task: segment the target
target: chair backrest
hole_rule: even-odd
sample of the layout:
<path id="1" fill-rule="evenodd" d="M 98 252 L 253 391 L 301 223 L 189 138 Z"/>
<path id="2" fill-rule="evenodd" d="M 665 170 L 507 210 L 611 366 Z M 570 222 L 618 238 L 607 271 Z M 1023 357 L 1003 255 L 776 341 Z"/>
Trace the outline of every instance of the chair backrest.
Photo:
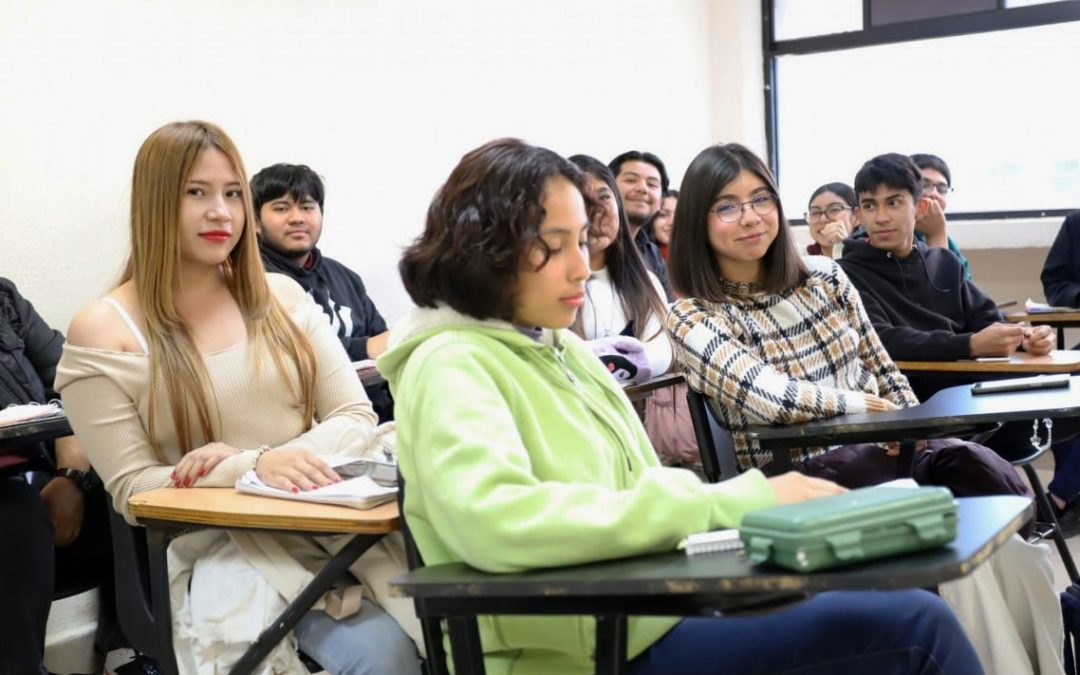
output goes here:
<path id="1" fill-rule="evenodd" d="M 425 670 L 426 675 L 449 675 L 449 670 L 447 664 L 447 655 L 444 648 L 442 626 L 439 620 L 420 617 L 420 622 L 426 651 Z M 405 496 L 405 481 L 399 470 L 397 480 L 398 485 L 397 500 L 399 511 L 399 523 L 404 542 L 407 563 L 410 570 L 414 570 L 424 566 L 424 562 L 406 521 L 404 504 Z M 419 615 L 425 601 L 420 599 L 413 599 Z"/>
<path id="2" fill-rule="evenodd" d="M 163 653 L 156 628 L 150 589 L 149 562 L 145 528 L 131 526 L 115 511 L 110 502 L 109 507 L 111 536 L 113 547 L 116 610 L 119 626 L 134 649 L 154 659 L 159 659 Z"/>
<path id="3" fill-rule="evenodd" d="M 730 432 L 719 423 L 709 405 L 706 396 L 687 386 L 687 401 L 706 479 L 709 482 L 714 483 L 731 478 L 738 474 L 737 463 L 734 444 Z"/>

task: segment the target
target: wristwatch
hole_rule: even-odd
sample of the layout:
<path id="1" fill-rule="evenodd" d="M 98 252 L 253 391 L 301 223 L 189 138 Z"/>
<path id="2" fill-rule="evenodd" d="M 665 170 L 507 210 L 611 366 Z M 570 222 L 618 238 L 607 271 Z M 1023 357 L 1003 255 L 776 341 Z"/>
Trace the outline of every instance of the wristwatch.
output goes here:
<path id="1" fill-rule="evenodd" d="M 95 487 L 96 483 L 95 477 L 89 472 L 71 468 L 59 468 L 55 474 L 58 477 L 65 477 L 72 481 L 81 491 L 86 492 L 90 491 Z"/>

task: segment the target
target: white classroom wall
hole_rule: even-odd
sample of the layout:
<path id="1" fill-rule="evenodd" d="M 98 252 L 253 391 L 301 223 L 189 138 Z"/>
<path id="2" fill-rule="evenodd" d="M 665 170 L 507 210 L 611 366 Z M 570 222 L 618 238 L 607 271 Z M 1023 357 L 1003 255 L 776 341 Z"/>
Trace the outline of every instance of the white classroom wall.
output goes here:
<path id="1" fill-rule="evenodd" d="M 739 140 L 763 150 L 759 4 L 734 0 L 457 0 L 450 2 L 407 0 L 0 0 L 0 276 L 12 278 L 50 324 L 63 330 L 76 310 L 111 287 L 126 254 L 130 169 L 139 144 L 153 129 L 172 120 L 200 118 L 218 123 L 237 141 L 250 172 L 277 161 L 308 163 L 328 183 L 323 251 L 359 271 L 383 314 L 393 323 L 410 305 L 395 270 L 401 248 L 420 232 L 429 198 L 464 151 L 497 136 L 514 135 L 566 154 L 586 152 L 605 161 L 627 148 L 653 150 L 668 162 L 675 184 L 692 157 L 709 142 Z"/>

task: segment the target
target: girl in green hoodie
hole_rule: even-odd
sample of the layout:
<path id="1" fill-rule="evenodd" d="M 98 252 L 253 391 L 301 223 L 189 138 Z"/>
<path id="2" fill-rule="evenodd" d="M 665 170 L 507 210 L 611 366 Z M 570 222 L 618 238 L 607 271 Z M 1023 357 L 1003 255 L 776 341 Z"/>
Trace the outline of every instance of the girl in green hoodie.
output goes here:
<path id="1" fill-rule="evenodd" d="M 407 249 L 399 266 L 405 286 L 418 307 L 391 330 L 390 349 L 378 362 L 395 395 L 401 470 L 408 486 L 404 515 L 427 565 L 461 561 L 487 572 L 504 572 L 569 565 L 670 550 L 689 533 L 738 525 L 745 513 L 764 506 L 801 500 L 842 491 L 836 484 L 791 473 L 768 480 L 755 469 L 719 485 L 705 485 L 687 470 L 661 467 L 628 400 L 600 362 L 568 328 L 584 301 L 584 285 L 589 273 L 582 175 L 574 166 L 551 151 L 504 138 L 476 149 L 464 157 L 430 204 L 425 232 Z M 956 620 L 935 596 L 916 591 L 822 594 L 790 609 L 756 617 L 639 618 L 628 622 L 630 673 L 827 673 L 981 673 L 979 662 Z M 509 617 L 481 617 L 481 639 L 489 674 L 592 673 L 595 625 L 589 617 Z"/>

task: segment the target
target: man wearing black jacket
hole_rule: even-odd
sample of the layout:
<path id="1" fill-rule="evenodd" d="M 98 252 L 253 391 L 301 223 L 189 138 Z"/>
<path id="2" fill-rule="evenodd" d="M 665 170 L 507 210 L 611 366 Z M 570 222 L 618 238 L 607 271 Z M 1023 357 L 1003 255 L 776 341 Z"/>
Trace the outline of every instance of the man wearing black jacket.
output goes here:
<path id="1" fill-rule="evenodd" d="M 259 228 L 260 253 L 267 270 L 285 274 L 297 281 L 320 305 L 352 360 L 374 359 L 387 349 L 387 325 L 368 295 L 360 276 L 333 259 L 323 256 L 317 246 L 322 231 L 324 188 L 321 178 L 306 165 L 276 164 L 259 171 L 251 180 L 254 208 Z M 386 383 L 364 386 L 381 423 L 393 419 L 393 405 Z"/>
<path id="2" fill-rule="evenodd" d="M 876 157 L 864 164 L 855 178 L 855 190 L 858 196 L 858 215 L 867 231 L 867 239 L 845 239 L 843 257 L 838 261 L 860 293 L 869 318 L 893 360 L 943 361 L 988 356 L 1007 356 L 1021 348 L 1033 354 L 1045 354 L 1054 348 L 1054 335 L 1048 326 L 1031 327 L 1003 322 L 994 302 L 965 276 L 961 261 L 947 248 L 930 247 L 914 238 L 915 224 L 919 213 L 926 209 L 926 200 L 921 197 L 922 179 L 919 170 L 909 157 L 893 153 Z M 928 393 L 916 391 L 922 399 Z"/>
<path id="3" fill-rule="evenodd" d="M 886 154 L 867 161 L 857 174 L 853 185 L 858 197 L 858 217 L 867 230 L 867 239 L 846 238 L 840 264 L 859 292 L 869 318 L 890 356 L 895 360 L 942 361 L 989 356 L 1007 356 L 1021 348 L 1034 355 L 1050 353 L 1056 343 L 1052 329 L 1046 326 L 1031 327 L 1003 322 L 994 302 L 967 278 L 961 260 L 947 248 L 930 247 L 914 238 L 915 224 L 919 213 L 927 207 L 921 194 L 922 181 L 918 167 L 906 155 Z M 1055 449 L 1056 475 L 1047 488 L 1067 537 L 1080 531 L 1080 508 L 1064 508 L 1080 493 L 1080 454 L 1070 452 L 1068 442 Z M 1031 424 L 1008 424 L 986 443 L 1007 458 L 1029 453 Z M 910 384 L 921 401 L 943 387 L 967 382 L 941 375 L 909 375 Z M 1075 423 L 1060 419 L 1054 428 L 1055 437 L 1072 437 L 1077 431 Z"/>

